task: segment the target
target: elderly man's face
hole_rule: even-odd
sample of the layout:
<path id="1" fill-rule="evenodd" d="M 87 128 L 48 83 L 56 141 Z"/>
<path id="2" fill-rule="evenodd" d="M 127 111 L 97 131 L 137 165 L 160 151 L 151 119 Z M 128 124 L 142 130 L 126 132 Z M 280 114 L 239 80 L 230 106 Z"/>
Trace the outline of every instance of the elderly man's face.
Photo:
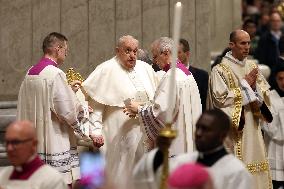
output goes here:
<path id="1" fill-rule="evenodd" d="M 123 66 L 127 69 L 132 69 L 135 67 L 136 63 L 138 47 L 138 44 L 136 40 L 128 39 L 124 41 L 124 42 L 121 46 L 116 49 L 117 56 L 121 62 Z"/>
<path id="2" fill-rule="evenodd" d="M 284 71 L 280 71 L 282 72 L 278 72 L 276 76 L 276 81 L 278 86 L 280 90 L 284 92 Z"/>
<path id="3" fill-rule="evenodd" d="M 35 154 L 36 150 L 36 140 L 30 136 L 29 137 L 26 133 L 19 129 L 14 127 L 12 127 L 7 129 L 5 136 L 6 147 L 8 158 L 13 166 L 18 166 L 22 165 L 27 162 L 32 155 Z"/>
<path id="4" fill-rule="evenodd" d="M 223 139 L 222 134 L 223 134 L 214 124 L 214 117 L 211 117 L 213 116 L 207 114 L 203 114 L 199 119 L 196 124 L 195 139 L 196 147 L 199 152 L 206 152 L 211 150 L 217 147 L 223 143 Z"/>
<path id="5" fill-rule="evenodd" d="M 153 49 L 152 47 L 153 64 L 154 63 L 158 65 L 160 69 L 162 69 L 168 64 L 170 64 L 171 53 L 169 51 L 161 52 L 159 51 L 158 47 L 154 47 Z"/>
<path id="6" fill-rule="evenodd" d="M 235 41 L 234 42 L 230 42 L 230 47 L 232 51 L 232 55 L 237 59 L 242 61 L 242 60 L 248 56 L 250 47 L 250 41 L 251 43 L 250 37 L 248 33 L 244 31 L 239 31 L 236 35 Z"/>

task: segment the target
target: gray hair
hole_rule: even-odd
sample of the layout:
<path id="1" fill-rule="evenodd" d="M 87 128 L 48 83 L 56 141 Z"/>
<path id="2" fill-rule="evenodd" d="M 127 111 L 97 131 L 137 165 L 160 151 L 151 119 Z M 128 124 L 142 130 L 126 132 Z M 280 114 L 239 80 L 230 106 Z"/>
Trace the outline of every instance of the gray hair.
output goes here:
<path id="1" fill-rule="evenodd" d="M 132 36 L 130 35 L 126 35 L 124 36 L 123 36 L 119 38 L 117 43 L 117 47 L 120 47 L 124 45 L 122 44 L 126 43 L 124 42 L 128 40 L 132 40 L 135 41 L 139 46 L 139 41 Z"/>
<path id="2" fill-rule="evenodd" d="M 151 65 L 152 63 L 151 58 L 150 60 L 149 54 L 147 50 L 139 49 L 138 50 L 137 59 L 145 62 Z"/>
<path id="3" fill-rule="evenodd" d="M 167 37 L 162 37 L 160 38 L 159 38 L 157 42 L 155 43 L 157 43 L 157 47 L 160 52 L 161 53 L 167 51 L 168 51 L 172 52 L 174 44 L 174 42 L 171 38 Z"/>

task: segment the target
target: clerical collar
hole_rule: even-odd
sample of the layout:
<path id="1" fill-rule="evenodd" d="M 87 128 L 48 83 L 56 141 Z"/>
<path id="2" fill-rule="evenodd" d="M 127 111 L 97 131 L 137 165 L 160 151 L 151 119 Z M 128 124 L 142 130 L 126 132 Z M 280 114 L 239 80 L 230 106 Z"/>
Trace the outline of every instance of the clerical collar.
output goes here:
<path id="1" fill-rule="evenodd" d="M 225 58 L 232 62 L 236 64 L 240 64 L 238 65 L 244 66 L 247 59 L 248 58 L 244 58 L 244 60 L 241 60 L 243 61 L 236 59 L 234 56 L 233 58 L 232 51 L 229 51 L 229 53 L 228 51 L 224 57 Z"/>
<path id="2" fill-rule="evenodd" d="M 33 155 L 29 160 L 28 162 L 21 166 L 14 167 L 14 169 L 9 179 L 12 180 L 26 180 L 37 170 L 42 166 L 44 165 L 44 163 L 40 158 L 38 155 Z"/>
<path id="3" fill-rule="evenodd" d="M 35 154 L 31 156 L 26 163 L 27 164 L 28 164 L 34 160 L 36 158 L 37 154 Z M 22 172 L 23 170 L 23 166 L 15 166 L 15 170 L 19 172 Z"/>
<path id="4" fill-rule="evenodd" d="M 228 154 L 223 145 L 222 145 L 210 151 L 204 152 L 199 152 L 197 162 L 202 164 L 206 166 L 211 166 L 221 158 L 227 154 Z"/>

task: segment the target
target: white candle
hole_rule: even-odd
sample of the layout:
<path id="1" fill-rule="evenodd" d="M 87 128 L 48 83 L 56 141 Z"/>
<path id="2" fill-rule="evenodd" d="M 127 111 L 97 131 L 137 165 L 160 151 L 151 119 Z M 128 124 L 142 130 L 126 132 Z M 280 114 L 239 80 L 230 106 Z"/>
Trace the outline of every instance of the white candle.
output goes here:
<path id="1" fill-rule="evenodd" d="M 173 110 L 175 105 L 176 95 L 176 89 L 175 91 L 176 85 L 176 81 L 175 77 L 176 73 L 176 65 L 178 49 L 180 35 L 181 21 L 182 10 L 182 6 L 181 2 L 177 2 L 175 5 L 174 13 L 173 26 L 173 37 L 172 37 L 174 42 L 173 46 L 171 64 L 170 82 L 169 86 L 168 101 L 169 109 L 167 110 Z M 166 120 L 167 123 L 172 123 L 173 119 L 173 112 L 171 111 L 167 111 L 167 115 Z"/>

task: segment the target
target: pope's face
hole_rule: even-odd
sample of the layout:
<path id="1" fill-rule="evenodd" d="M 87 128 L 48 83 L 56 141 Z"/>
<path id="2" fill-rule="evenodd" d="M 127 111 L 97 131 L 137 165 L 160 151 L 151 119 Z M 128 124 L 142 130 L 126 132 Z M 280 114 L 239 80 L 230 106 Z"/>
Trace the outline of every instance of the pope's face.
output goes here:
<path id="1" fill-rule="evenodd" d="M 116 48 L 117 57 L 118 57 L 123 67 L 129 70 L 129 69 L 133 69 L 135 67 L 137 58 L 138 44 L 138 43 L 136 40 L 128 39 L 126 40 L 125 40 L 123 44 L 120 46 Z"/>

